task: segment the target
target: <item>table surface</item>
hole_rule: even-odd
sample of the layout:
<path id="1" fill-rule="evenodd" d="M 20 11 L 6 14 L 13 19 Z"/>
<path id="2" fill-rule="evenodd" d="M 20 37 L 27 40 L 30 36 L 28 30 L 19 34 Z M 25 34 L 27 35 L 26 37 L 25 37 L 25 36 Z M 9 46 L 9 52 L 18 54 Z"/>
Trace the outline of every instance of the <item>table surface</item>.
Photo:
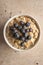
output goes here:
<path id="1" fill-rule="evenodd" d="M 43 65 L 43 0 L 0 0 L 0 65 Z M 29 51 L 23 52 L 16 52 L 9 47 L 5 42 L 3 36 L 3 29 L 4 25 L 9 18 L 15 15 L 19 15 L 17 14 L 26 14 L 33 17 L 35 20 L 36 18 L 36 20 L 38 23 L 40 27 L 40 38 L 38 42 L 33 48 L 28 50 Z"/>

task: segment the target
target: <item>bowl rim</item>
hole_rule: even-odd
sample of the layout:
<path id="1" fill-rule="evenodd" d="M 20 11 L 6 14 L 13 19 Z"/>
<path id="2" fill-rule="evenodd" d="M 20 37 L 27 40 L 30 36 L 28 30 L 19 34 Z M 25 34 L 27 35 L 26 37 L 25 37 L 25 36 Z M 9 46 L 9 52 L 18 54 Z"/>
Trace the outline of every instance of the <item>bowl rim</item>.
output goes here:
<path id="1" fill-rule="evenodd" d="M 19 16 L 27 16 L 32 18 L 31 16 L 28 15 L 23 15 L 24 14 L 16 15 L 10 18 L 9 18 L 9 20 L 5 23 L 5 25 L 4 24 L 3 35 L 6 43 L 8 44 L 8 46 L 15 50 L 15 51 L 27 51 L 27 50 L 21 50 L 21 49 L 17 49 L 17 48 L 13 47 L 7 39 L 5 31 L 6 31 L 6 28 L 9 22 L 11 22 L 11 20 L 13 20 L 15 18 Z M 37 21 L 33 18 L 36 22 L 37 23 Z M 38 27 L 40 26 L 38 25 Z M 40 29 L 40 28 L 39 28 Z M 33 48 L 33 47 L 32 48 Z M 29 50 L 29 49 L 28 50 Z M 30 50 L 31 50 L 31 49 Z"/>

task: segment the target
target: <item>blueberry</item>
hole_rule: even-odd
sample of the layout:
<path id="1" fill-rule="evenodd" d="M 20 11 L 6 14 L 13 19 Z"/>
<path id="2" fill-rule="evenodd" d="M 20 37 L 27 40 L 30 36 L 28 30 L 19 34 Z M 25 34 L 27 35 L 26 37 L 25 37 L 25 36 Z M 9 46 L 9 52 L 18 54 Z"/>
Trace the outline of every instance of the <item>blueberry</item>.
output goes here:
<path id="1" fill-rule="evenodd" d="M 28 34 L 27 39 L 30 40 L 31 38 L 30 34 L 29 36 Z"/>
<path id="2" fill-rule="evenodd" d="M 25 25 L 28 27 L 29 25 L 30 27 L 30 23 L 28 21 Z"/>
<path id="3" fill-rule="evenodd" d="M 18 29 L 21 30 L 22 28 L 22 26 L 18 26 Z"/>
<path id="4" fill-rule="evenodd" d="M 23 29 L 26 29 L 26 26 L 24 24 Z"/>
<path id="5" fill-rule="evenodd" d="M 13 32 L 13 34 L 16 33 L 17 33 L 17 32 L 16 28 Z"/>
<path id="6" fill-rule="evenodd" d="M 25 42 L 29 41 L 27 40 L 29 39 L 25 39 Z"/>
<path id="7" fill-rule="evenodd" d="M 19 34 L 17 32 L 16 34 L 17 38 L 19 38 Z"/>
<path id="8" fill-rule="evenodd" d="M 24 22 L 22 21 L 19 22 L 21 23 L 19 24 L 24 25 Z"/>
<path id="9" fill-rule="evenodd" d="M 24 46 L 24 42 L 22 42 L 21 41 L 20 46 Z"/>
<path id="10" fill-rule="evenodd" d="M 27 32 L 29 32 L 29 29 L 24 30 Z"/>
<path id="11" fill-rule="evenodd" d="M 24 39 L 26 38 L 22 37 L 22 41 L 26 40 Z"/>
<path id="12" fill-rule="evenodd" d="M 14 23 L 14 27 L 16 27 L 17 29 L 18 25 L 17 23 L 16 23 Z"/>
<path id="13" fill-rule="evenodd" d="M 28 35 L 28 33 L 25 33 L 24 35 L 25 39 Z"/>
<path id="14" fill-rule="evenodd" d="M 25 33 L 25 29 L 21 29 L 21 32 L 24 33 Z"/>
<path id="15" fill-rule="evenodd" d="M 25 37 L 20 36 L 20 40 L 24 41 L 25 39 Z"/>
<path id="16" fill-rule="evenodd" d="M 11 25 L 10 30 L 12 33 L 13 34 L 17 32 L 17 30 L 13 27 Z"/>
<path id="17" fill-rule="evenodd" d="M 12 26 L 11 26 L 8 28 L 12 31 L 14 31 L 14 27 Z"/>
<path id="18" fill-rule="evenodd" d="M 31 28 L 30 27 L 29 32 L 32 32 L 34 30 Z"/>
<path id="19" fill-rule="evenodd" d="M 13 36 L 18 39 L 20 36 L 18 33 L 15 33 Z"/>

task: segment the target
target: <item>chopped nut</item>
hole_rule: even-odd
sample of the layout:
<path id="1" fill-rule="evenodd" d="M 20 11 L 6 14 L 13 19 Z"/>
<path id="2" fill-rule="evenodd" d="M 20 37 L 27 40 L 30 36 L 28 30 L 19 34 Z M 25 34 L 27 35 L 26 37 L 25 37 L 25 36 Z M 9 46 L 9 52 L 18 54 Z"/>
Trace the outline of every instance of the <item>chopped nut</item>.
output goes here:
<path id="1" fill-rule="evenodd" d="M 38 33 L 36 31 L 34 39 L 35 38 L 37 38 L 38 37 Z"/>
<path id="2" fill-rule="evenodd" d="M 26 48 L 29 48 L 31 44 L 31 41 L 28 41 L 28 42 L 24 44 Z"/>
<path id="3" fill-rule="evenodd" d="M 33 33 L 31 31 L 30 33 L 31 37 L 33 37 Z"/>
<path id="4" fill-rule="evenodd" d="M 34 46 L 35 39 L 33 38 L 32 37 L 31 41 Z"/>
<path id="5" fill-rule="evenodd" d="M 18 47 L 18 44 L 16 43 L 15 42 L 15 47 L 19 48 Z"/>

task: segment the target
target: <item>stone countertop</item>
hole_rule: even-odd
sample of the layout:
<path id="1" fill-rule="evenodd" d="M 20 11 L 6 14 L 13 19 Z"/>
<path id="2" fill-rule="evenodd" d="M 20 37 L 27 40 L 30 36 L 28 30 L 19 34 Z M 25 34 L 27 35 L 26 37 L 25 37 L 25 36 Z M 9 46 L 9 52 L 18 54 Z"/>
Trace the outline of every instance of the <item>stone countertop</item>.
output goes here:
<path id="1" fill-rule="evenodd" d="M 0 0 L 0 65 L 43 65 L 43 0 Z M 37 44 L 31 49 L 30 49 L 26 52 L 16 52 L 9 47 L 5 42 L 3 36 L 3 29 L 4 25 L 8 19 L 15 15 L 19 15 L 17 14 L 29 14 L 27 15 L 34 17 L 32 18 L 36 19 L 40 27 L 40 38 Z"/>

